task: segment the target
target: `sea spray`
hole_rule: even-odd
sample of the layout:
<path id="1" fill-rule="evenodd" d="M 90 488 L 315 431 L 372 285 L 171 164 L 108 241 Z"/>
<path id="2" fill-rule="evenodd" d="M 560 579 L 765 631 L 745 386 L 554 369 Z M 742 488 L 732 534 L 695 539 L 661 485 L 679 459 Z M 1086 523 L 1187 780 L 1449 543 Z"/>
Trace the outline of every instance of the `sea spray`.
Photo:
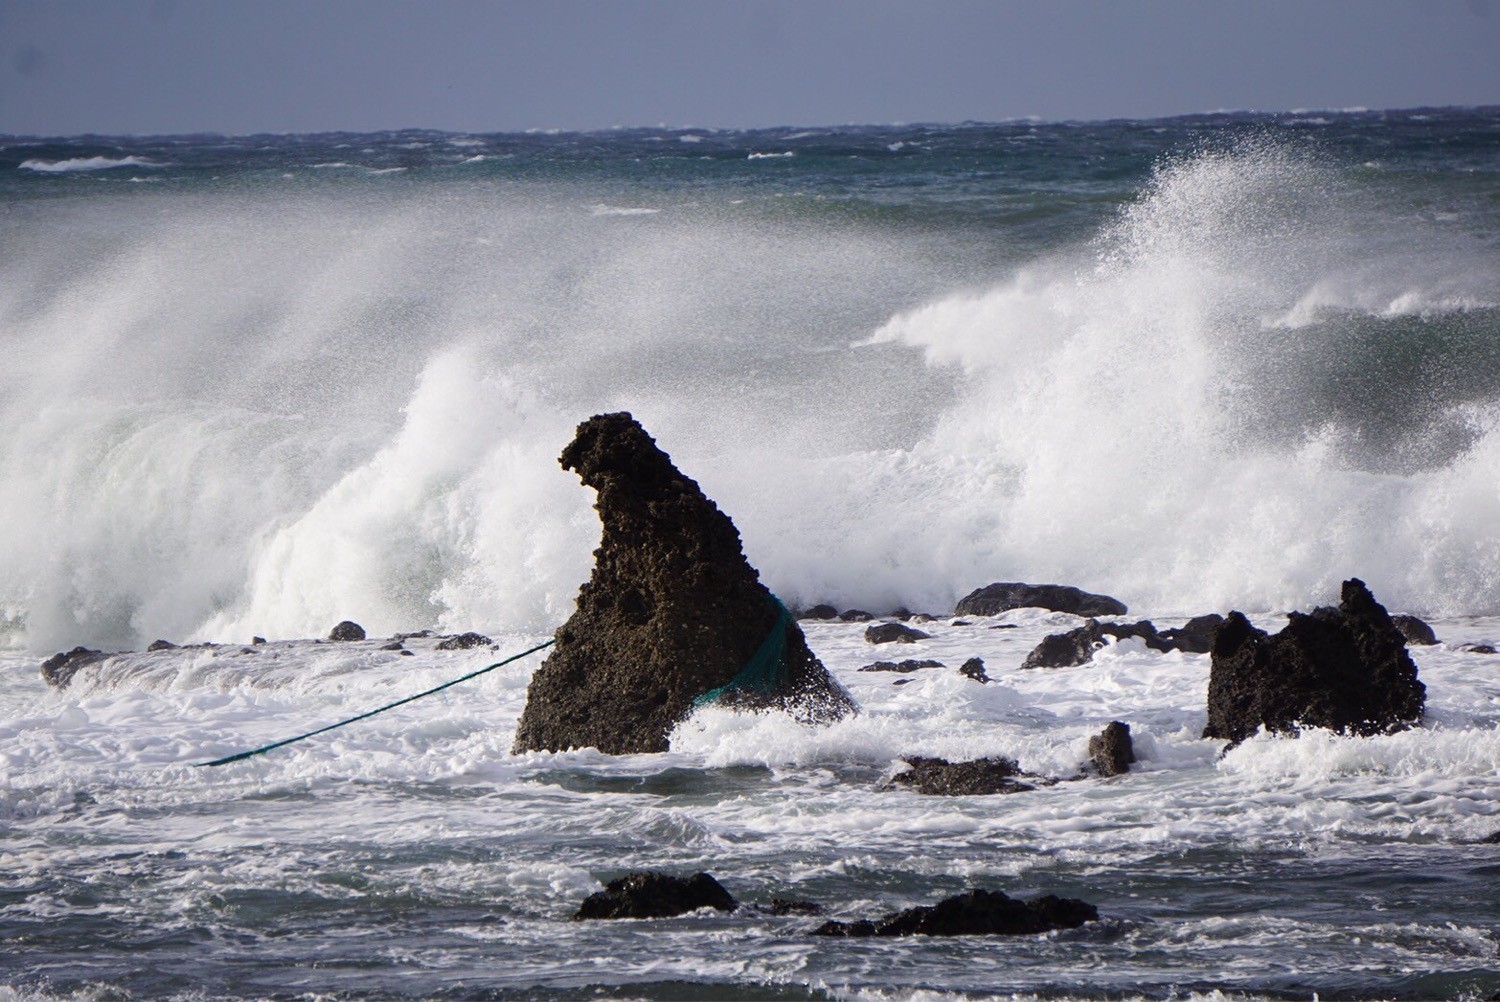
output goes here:
<path id="1" fill-rule="evenodd" d="M 484 163 L 448 164 L 449 144 L 427 136 L 400 156 L 433 161 L 398 176 L 302 167 L 359 160 L 351 150 L 245 148 L 245 166 L 163 167 L 151 192 L 106 187 L 117 172 L 14 173 L 38 191 L 87 193 L 21 199 L 5 221 L 0 312 L 13 379 L 2 391 L 0 594 L 9 642 L 34 648 L 318 635 L 351 615 L 378 633 L 420 627 L 548 630 L 567 613 L 597 538 L 586 496 L 554 463 L 569 428 L 591 413 L 631 408 L 738 522 L 750 560 L 785 601 L 942 611 L 968 589 L 995 579 L 1057 580 L 1119 595 L 1137 609 L 1183 612 L 1304 607 L 1358 574 L 1393 608 L 1455 614 L 1500 610 L 1500 443 L 1494 214 L 1463 175 L 1388 170 L 1340 152 L 1342 139 L 1289 143 L 1258 123 L 1238 142 L 1167 132 L 1153 172 L 1066 176 L 1018 193 L 1003 170 L 1037 154 L 1033 126 L 997 131 L 993 177 L 962 173 L 980 133 L 922 133 L 920 149 L 861 181 L 839 174 L 843 161 L 799 154 L 770 176 L 744 155 L 702 158 L 733 135 L 673 147 L 663 178 L 639 178 L 625 161 L 530 161 L 490 139 Z M 144 147 L 114 156 L 189 163 Z M 1048 141 L 1067 145 L 1085 134 L 1057 127 Z"/>

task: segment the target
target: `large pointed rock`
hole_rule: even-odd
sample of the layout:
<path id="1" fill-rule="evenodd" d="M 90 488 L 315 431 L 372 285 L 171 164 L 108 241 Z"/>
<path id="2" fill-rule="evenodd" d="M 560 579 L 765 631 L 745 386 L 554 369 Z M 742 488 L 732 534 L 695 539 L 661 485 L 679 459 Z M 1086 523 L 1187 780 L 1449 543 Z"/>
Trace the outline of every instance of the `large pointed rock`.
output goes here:
<path id="1" fill-rule="evenodd" d="M 807 721 L 830 721 L 854 710 L 854 702 L 808 648 L 801 630 L 765 587 L 744 557 L 736 527 L 670 459 L 629 413 L 598 415 L 581 424 L 559 461 L 596 491 L 603 532 L 591 578 L 580 590 L 574 615 L 556 632 L 554 649 L 533 677 L 515 738 L 515 752 L 591 747 L 613 754 L 666 751 L 670 730 L 699 703 L 712 699 L 740 706 L 782 708 Z"/>
<path id="2" fill-rule="evenodd" d="M 1405 638 L 1360 579 L 1345 581 L 1339 608 L 1320 608 L 1309 614 L 1293 612 L 1286 627 L 1274 637 L 1254 627 L 1240 612 L 1232 612 L 1214 635 L 1208 697 L 1208 717 L 1203 736 L 1238 743 L 1262 727 L 1274 732 L 1295 733 L 1301 725 L 1366 735 L 1400 729 L 1421 719 L 1426 690 L 1406 649 Z"/>

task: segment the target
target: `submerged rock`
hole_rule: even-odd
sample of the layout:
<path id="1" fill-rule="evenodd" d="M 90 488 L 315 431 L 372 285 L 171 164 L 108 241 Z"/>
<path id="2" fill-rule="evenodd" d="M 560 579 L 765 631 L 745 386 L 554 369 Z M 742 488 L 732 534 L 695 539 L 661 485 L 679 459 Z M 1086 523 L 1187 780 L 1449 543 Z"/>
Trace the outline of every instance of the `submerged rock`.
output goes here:
<path id="1" fill-rule="evenodd" d="M 1036 789 L 1033 785 L 1018 781 L 1014 777 L 1021 774 L 1018 764 L 1009 758 L 997 757 L 954 763 L 940 758 L 910 756 L 903 759 L 911 768 L 892 777 L 890 785 L 909 787 L 922 794 L 945 796 L 969 796 L 1017 793 Z"/>
<path id="2" fill-rule="evenodd" d="M 1393 623 L 1406 639 L 1407 643 L 1422 646 L 1429 646 L 1436 645 L 1438 641 L 1430 625 L 1416 616 L 1410 615 L 1397 615 L 1391 617 Z"/>
<path id="3" fill-rule="evenodd" d="M 366 638 L 366 633 L 360 625 L 351 621 L 342 621 L 333 628 L 328 636 L 329 641 L 344 642 L 361 641 Z"/>
<path id="4" fill-rule="evenodd" d="M 1113 721 L 1099 734 L 1090 739 L 1088 749 L 1091 765 L 1100 776 L 1109 777 L 1126 773 L 1135 759 L 1129 725 L 1118 721 Z"/>
<path id="5" fill-rule="evenodd" d="M 636 871 L 607 883 L 605 889 L 587 896 L 574 916 L 574 920 L 671 917 L 707 907 L 722 911 L 734 911 L 738 906 L 736 900 L 708 873 L 702 871 L 689 878 L 682 878 L 656 871 Z"/>
<path id="6" fill-rule="evenodd" d="M 532 678 L 516 734 L 515 752 L 591 747 L 613 754 L 667 751 L 669 731 L 700 702 L 714 699 L 741 706 L 781 708 L 808 722 L 829 722 L 855 710 L 854 702 L 808 648 L 802 631 L 761 582 L 744 557 L 736 527 L 670 459 L 628 413 L 598 415 L 581 424 L 559 461 L 595 490 L 603 531 L 590 580 L 580 588 L 576 611 L 556 633 L 554 649 Z"/>
<path id="7" fill-rule="evenodd" d="M 1091 617 L 1127 614 L 1127 606 L 1112 597 L 1084 592 L 1076 587 L 1056 585 L 1035 585 L 1013 582 L 997 582 L 971 592 L 956 605 L 954 615 L 995 615 L 1012 609 L 1033 607 Z"/>
<path id="8" fill-rule="evenodd" d="M 1084 664 L 1091 660 L 1095 652 L 1105 646 L 1108 638 L 1122 639 L 1139 637 L 1151 648 L 1160 651 L 1171 650 L 1171 645 L 1162 639 L 1149 621 L 1144 620 L 1134 624 L 1102 623 L 1091 618 L 1086 624 L 1065 633 L 1049 635 L 1040 642 L 1027 657 L 1020 667 L 1024 669 L 1070 667 Z"/>
<path id="9" fill-rule="evenodd" d="M 868 622 L 876 619 L 872 614 L 866 611 L 858 609 L 850 609 L 838 614 L 838 620 L 845 622 Z"/>
<path id="10" fill-rule="evenodd" d="M 867 627 L 864 638 L 870 644 L 900 643 L 912 643 L 922 640 L 932 638 L 930 634 L 904 625 L 900 623 L 882 623 Z"/>
<path id="11" fill-rule="evenodd" d="M 148 653 L 166 650 L 177 649 L 178 645 L 164 639 L 159 639 L 152 642 L 146 649 Z"/>
<path id="12" fill-rule="evenodd" d="M 59 688 L 66 687 L 79 670 L 89 665 L 105 660 L 112 655 L 100 651 L 78 646 L 67 652 L 60 652 L 42 663 L 40 667 L 41 676 L 49 684 Z"/>
<path id="13" fill-rule="evenodd" d="M 822 907 L 816 902 L 804 900 L 793 900 L 774 897 L 768 909 L 773 916 L 802 915 L 816 915 L 822 913 Z"/>
<path id="14" fill-rule="evenodd" d="M 1302 725 L 1364 735 L 1377 734 L 1403 728 L 1421 718 L 1426 690 L 1406 649 L 1405 639 L 1360 579 L 1345 581 L 1339 608 L 1318 608 L 1311 615 L 1293 612 L 1286 627 L 1273 637 L 1256 628 L 1241 613 L 1232 612 L 1214 636 L 1208 698 L 1208 721 L 1202 736 L 1238 743 L 1260 728 L 1292 734 Z"/>
<path id="15" fill-rule="evenodd" d="M 897 912 L 875 921 L 864 920 L 851 923 L 831 921 L 814 930 L 813 935 L 846 937 L 930 935 L 1026 935 L 1080 926 L 1099 917 L 1096 907 L 1082 900 L 1046 895 L 1026 901 L 1011 898 L 1002 892 L 975 889 L 931 906 L 920 906 Z"/>
<path id="16" fill-rule="evenodd" d="M 1181 627 L 1163 629 L 1158 633 L 1161 639 L 1171 644 L 1174 649 L 1189 653 L 1206 654 L 1210 651 L 1214 633 L 1224 621 L 1223 615 L 1214 613 L 1195 617 Z"/>
<path id="17" fill-rule="evenodd" d="M 490 637 L 474 632 L 467 632 L 445 638 L 435 645 L 435 649 L 444 651 L 473 649 L 471 648 L 492 646 L 493 642 Z"/>
<path id="18" fill-rule="evenodd" d="M 930 659 L 907 659 L 900 662 L 878 661 L 862 667 L 857 671 L 864 672 L 886 672 L 909 673 L 924 669 L 946 667 L 942 662 Z"/>

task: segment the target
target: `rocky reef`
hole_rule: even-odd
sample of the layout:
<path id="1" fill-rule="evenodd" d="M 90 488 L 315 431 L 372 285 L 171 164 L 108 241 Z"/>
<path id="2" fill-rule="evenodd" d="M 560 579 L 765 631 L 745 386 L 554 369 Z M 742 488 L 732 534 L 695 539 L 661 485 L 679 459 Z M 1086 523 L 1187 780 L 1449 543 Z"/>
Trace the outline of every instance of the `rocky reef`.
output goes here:
<path id="1" fill-rule="evenodd" d="M 1000 891 L 975 889 L 932 905 L 909 908 L 878 919 L 849 922 L 829 921 L 813 931 L 815 935 L 842 937 L 868 937 L 984 935 L 1023 935 L 1077 927 L 1099 918 L 1097 908 L 1083 900 L 1046 895 L 1027 901 L 1012 898 Z"/>

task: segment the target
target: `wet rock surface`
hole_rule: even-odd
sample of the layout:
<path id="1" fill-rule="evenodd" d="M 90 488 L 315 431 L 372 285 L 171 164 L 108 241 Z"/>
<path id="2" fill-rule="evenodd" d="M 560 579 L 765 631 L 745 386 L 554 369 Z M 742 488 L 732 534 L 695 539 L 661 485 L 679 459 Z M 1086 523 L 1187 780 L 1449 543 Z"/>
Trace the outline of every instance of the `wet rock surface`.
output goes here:
<path id="1" fill-rule="evenodd" d="M 959 668 L 959 673 L 982 684 L 987 684 L 990 680 L 983 660 L 978 657 L 973 657 L 966 660 Z"/>
<path id="2" fill-rule="evenodd" d="M 67 652 L 60 652 L 41 663 L 40 670 L 43 679 L 50 685 L 61 688 L 67 686 L 78 671 L 86 666 L 102 661 L 111 656 L 104 652 L 78 646 Z"/>
<path id="3" fill-rule="evenodd" d="M 1430 625 L 1416 616 L 1410 615 L 1397 615 L 1391 617 L 1393 625 L 1402 633 L 1409 645 L 1428 646 L 1436 645 L 1438 641 L 1436 636 Z"/>
<path id="4" fill-rule="evenodd" d="M 1047 895 L 1024 901 L 1012 898 L 1002 892 L 975 889 L 931 906 L 919 906 L 894 913 L 877 920 L 863 920 L 850 923 L 830 921 L 815 929 L 813 935 L 844 937 L 866 937 L 986 935 L 1024 935 L 1078 927 L 1099 917 L 1096 907 L 1081 900 Z"/>
<path id="5" fill-rule="evenodd" d="M 1141 638 L 1149 648 L 1161 651 L 1172 650 L 1172 645 L 1162 639 L 1150 622 L 1144 620 L 1134 624 L 1103 623 L 1091 619 L 1084 625 L 1061 634 L 1050 635 L 1042 640 L 1019 666 L 1024 669 L 1070 667 L 1081 665 L 1090 661 L 1096 651 L 1106 645 L 1108 639 Z"/>
<path id="6" fill-rule="evenodd" d="M 435 649 L 444 651 L 473 649 L 471 648 L 493 646 L 493 641 L 487 636 L 474 632 L 467 632 L 445 638 L 435 645 Z"/>
<path id="7" fill-rule="evenodd" d="M 1099 734 L 1090 739 L 1088 750 L 1091 766 L 1099 776 L 1109 777 L 1126 773 L 1135 759 L 1129 725 L 1118 721 L 1113 721 Z"/>
<path id="8" fill-rule="evenodd" d="M 1021 771 L 1015 761 L 1002 756 L 954 763 L 940 758 L 909 756 L 903 759 L 911 768 L 892 777 L 890 785 L 912 789 L 919 793 L 938 796 L 970 796 L 1018 793 L 1035 789 L 1033 785 L 1018 780 Z"/>
<path id="9" fill-rule="evenodd" d="M 1280 733 L 1295 733 L 1300 725 L 1366 735 L 1398 730 L 1421 719 L 1426 690 L 1406 649 L 1405 638 L 1360 579 L 1345 581 L 1338 608 L 1320 608 L 1309 614 L 1292 612 L 1287 626 L 1273 637 L 1255 627 L 1241 613 L 1232 612 L 1215 634 L 1208 694 L 1208 721 L 1202 736 L 1238 743 L 1262 727 Z"/>
<path id="10" fill-rule="evenodd" d="M 587 896 L 574 916 L 574 920 L 667 918 L 704 908 L 733 912 L 738 906 L 737 901 L 709 874 L 703 871 L 685 879 L 657 871 L 635 871 L 606 884 L 605 889 Z"/>
<path id="11" fill-rule="evenodd" d="M 329 641 L 344 642 L 362 641 L 366 638 L 366 633 L 360 625 L 351 621 L 342 621 L 331 630 L 328 636 Z"/>
<path id="12" fill-rule="evenodd" d="M 921 640 L 931 639 L 931 635 L 923 631 L 897 623 L 881 623 L 867 628 L 864 637 L 867 643 L 875 644 L 896 643 L 914 643 Z"/>
<path id="13" fill-rule="evenodd" d="M 954 616 L 975 615 L 991 616 L 1013 609 L 1033 607 L 1091 617 L 1127 614 L 1128 610 L 1125 604 L 1109 596 L 1087 593 L 1075 587 L 1059 585 L 1036 585 L 1014 582 L 996 582 L 972 592 L 956 604 Z"/>
<path id="14" fill-rule="evenodd" d="M 1170 644 L 1174 649 L 1196 654 L 1206 654 L 1210 651 L 1214 633 L 1223 622 L 1225 617 L 1216 613 L 1194 617 L 1181 627 L 1164 629 L 1159 632 L 1160 638 Z"/>
<path id="15" fill-rule="evenodd" d="M 555 648 L 533 677 L 514 741 L 516 752 L 591 747 L 613 754 L 667 751 L 670 729 L 692 709 L 695 699 L 728 686 L 723 698 L 732 704 L 783 708 L 805 721 L 832 721 L 854 710 L 854 702 L 808 648 L 801 630 L 781 608 L 744 557 L 736 527 L 669 458 L 628 412 L 596 416 L 581 424 L 559 461 L 595 490 L 603 531 L 590 580 L 580 590 L 575 613 L 557 632 Z M 775 640 L 783 647 L 773 674 L 754 686 L 733 684 L 739 674 Z"/>
<path id="16" fill-rule="evenodd" d="M 941 668 L 946 666 L 941 662 L 929 659 L 907 659 L 899 662 L 885 661 L 878 661 L 864 666 L 857 670 L 861 672 L 884 672 L 909 673 L 930 668 Z"/>

